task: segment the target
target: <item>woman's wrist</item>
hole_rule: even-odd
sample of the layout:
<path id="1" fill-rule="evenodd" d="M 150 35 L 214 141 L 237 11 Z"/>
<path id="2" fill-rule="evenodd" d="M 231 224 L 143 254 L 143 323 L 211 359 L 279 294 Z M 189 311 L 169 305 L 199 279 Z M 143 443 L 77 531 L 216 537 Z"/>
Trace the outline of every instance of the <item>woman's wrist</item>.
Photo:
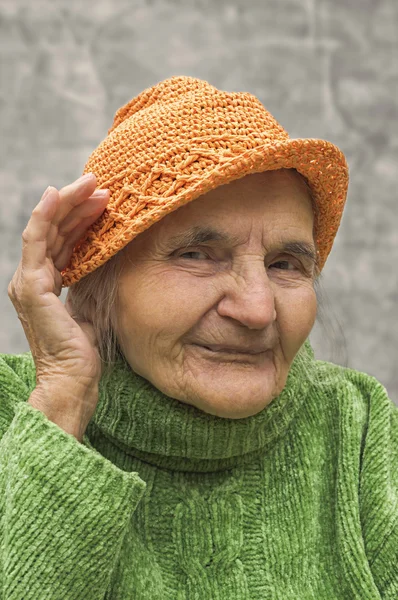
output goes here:
<path id="1" fill-rule="evenodd" d="M 64 431 L 73 436 L 81 443 L 90 418 L 88 416 L 92 411 L 88 408 L 98 399 L 98 385 L 91 388 L 83 388 L 78 390 L 76 387 L 71 391 L 64 386 L 56 385 L 53 388 L 47 385 L 43 387 L 38 386 L 33 390 L 28 400 L 30 405 L 44 413 L 48 419 L 54 423 Z"/>

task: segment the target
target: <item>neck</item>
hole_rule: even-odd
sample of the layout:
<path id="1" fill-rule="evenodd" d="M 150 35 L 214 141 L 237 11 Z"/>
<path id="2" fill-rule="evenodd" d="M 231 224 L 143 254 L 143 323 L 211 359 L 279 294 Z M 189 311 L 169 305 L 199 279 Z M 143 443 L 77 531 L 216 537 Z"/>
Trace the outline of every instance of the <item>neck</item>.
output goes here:
<path id="1" fill-rule="evenodd" d="M 281 394 L 260 412 L 247 418 L 231 419 L 214 416 L 181 402 L 162 393 L 147 380 L 134 373 L 123 357 L 119 357 L 109 373 L 101 378 L 98 405 L 90 426 L 125 452 L 149 463 L 172 470 L 209 472 L 231 468 L 247 462 L 266 451 L 281 436 L 285 434 L 304 401 L 310 382 L 308 375 L 316 361 L 308 339 L 296 356 L 290 368 L 286 384 Z"/>

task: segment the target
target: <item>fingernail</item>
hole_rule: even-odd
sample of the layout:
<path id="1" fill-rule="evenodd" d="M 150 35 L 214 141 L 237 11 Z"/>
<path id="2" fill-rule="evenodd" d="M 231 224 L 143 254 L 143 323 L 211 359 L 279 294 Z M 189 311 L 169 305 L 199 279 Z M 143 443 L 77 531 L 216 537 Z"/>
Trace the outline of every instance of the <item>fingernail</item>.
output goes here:
<path id="1" fill-rule="evenodd" d="M 46 190 L 44 192 L 41 198 L 41 201 L 44 201 L 49 195 L 53 188 L 52 186 L 48 186 Z"/>
<path id="2" fill-rule="evenodd" d="M 87 174 L 86 174 L 77 179 L 75 183 L 78 184 L 80 184 L 88 180 L 89 179 L 91 179 L 94 175 L 93 173 L 89 173 Z"/>
<path id="3" fill-rule="evenodd" d="M 92 197 L 100 199 L 103 199 L 107 197 L 110 193 L 109 189 L 96 189 L 91 196 Z"/>

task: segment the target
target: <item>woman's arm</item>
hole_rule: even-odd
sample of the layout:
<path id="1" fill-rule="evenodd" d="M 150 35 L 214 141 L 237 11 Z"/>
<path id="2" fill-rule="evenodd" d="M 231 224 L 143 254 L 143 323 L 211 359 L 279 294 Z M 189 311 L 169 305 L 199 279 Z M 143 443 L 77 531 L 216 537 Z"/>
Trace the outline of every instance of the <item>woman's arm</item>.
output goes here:
<path id="1" fill-rule="evenodd" d="M 130 518 L 145 491 L 146 484 L 136 472 L 124 472 L 94 450 L 87 447 L 47 418 L 43 413 L 26 402 L 30 391 L 14 370 L 0 357 L 0 595 L 3 600 L 26 600 L 83 598 L 87 600 L 99 600 L 105 596 L 109 583 Z"/>

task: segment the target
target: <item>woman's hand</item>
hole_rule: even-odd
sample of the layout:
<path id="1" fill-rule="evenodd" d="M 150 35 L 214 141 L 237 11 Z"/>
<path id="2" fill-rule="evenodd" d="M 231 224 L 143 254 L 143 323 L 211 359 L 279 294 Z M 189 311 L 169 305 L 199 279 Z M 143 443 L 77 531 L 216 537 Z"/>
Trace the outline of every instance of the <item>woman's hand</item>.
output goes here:
<path id="1" fill-rule="evenodd" d="M 65 306 L 59 298 L 62 288 L 62 277 L 60 271 L 67 266 L 74 247 L 87 229 L 101 215 L 109 200 L 109 190 L 94 191 L 96 186 L 95 174 L 90 174 L 59 190 L 53 187 L 47 188 L 40 201 L 33 210 L 29 221 L 22 235 L 22 258 L 8 287 L 8 293 L 24 329 L 36 367 L 36 387 L 29 399 L 29 403 L 45 413 L 47 417 L 66 431 L 76 436 L 80 442 L 98 403 L 98 385 L 101 375 L 101 362 L 97 347 L 97 342 L 92 324 L 72 317 L 74 310 L 68 297 Z"/>

